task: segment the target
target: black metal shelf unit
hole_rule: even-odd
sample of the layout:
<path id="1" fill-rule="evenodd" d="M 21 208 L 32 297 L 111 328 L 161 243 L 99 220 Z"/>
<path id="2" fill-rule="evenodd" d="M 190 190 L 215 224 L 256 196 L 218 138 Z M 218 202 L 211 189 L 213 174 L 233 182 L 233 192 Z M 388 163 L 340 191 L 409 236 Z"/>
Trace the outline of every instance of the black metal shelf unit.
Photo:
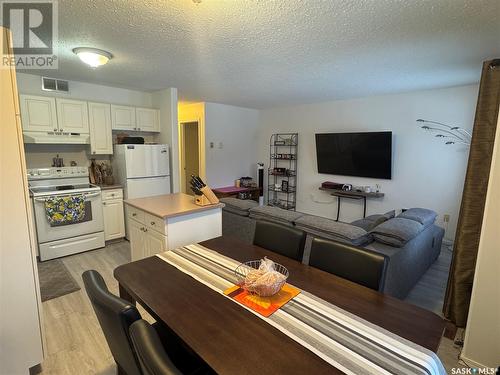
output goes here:
<path id="1" fill-rule="evenodd" d="M 289 210 L 296 210 L 297 176 L 298 148 L 298 133 L 281 133 L 279 134 L 273 134 L 270 139 L 270 160 L 268 174 L 268 205 L 278 207 Z"/>

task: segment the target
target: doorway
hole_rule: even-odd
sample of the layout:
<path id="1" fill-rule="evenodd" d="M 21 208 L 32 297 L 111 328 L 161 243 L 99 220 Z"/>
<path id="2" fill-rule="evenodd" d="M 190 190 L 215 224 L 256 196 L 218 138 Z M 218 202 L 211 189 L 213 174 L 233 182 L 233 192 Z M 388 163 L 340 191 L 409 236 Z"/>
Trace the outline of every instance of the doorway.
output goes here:
<path id="1" fill-rule="evenodd" d="M 192 195 L 193 193 L 190 188 L 190 180 L 192 175 L 199 176 L 200 174 L 200 129 L 198 121 L 192 121 L 188 122 L 180 122 L 181 144 L 181 192 Z"/>

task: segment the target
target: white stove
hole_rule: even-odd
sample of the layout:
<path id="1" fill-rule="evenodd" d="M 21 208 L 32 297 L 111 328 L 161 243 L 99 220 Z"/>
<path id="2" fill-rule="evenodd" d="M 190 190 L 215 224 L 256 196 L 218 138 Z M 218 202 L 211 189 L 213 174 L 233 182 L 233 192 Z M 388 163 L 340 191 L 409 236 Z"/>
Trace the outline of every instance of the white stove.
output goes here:
<path id="1" fill-rule="evenodd" d="M 33 207 L 36 223 L 40 260 L 47 260 L 97 248 L 104 246 L 104 228 L 102 210 L 101 191 L 100 187 L 89 183 L 88 169 L 84 167 L 67 167 L 55 168 L 49 168 L 27 169 L 30 192 L 33 200 Z M 75 222 L 70 222 L 62 224 L 50 224 L 46 212 L 46 199 L 66 196 L 83 196 L 85 200 L 85 214 L 82 220 Z"/>

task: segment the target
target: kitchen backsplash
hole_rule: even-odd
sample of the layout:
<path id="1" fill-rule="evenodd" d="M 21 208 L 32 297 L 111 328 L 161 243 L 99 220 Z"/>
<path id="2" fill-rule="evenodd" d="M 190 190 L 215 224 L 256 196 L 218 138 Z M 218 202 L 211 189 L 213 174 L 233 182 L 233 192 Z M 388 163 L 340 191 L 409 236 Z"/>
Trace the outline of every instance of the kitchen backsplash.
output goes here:
<path id="1" fill-rule="evenodd" d="M 90 159 L 93 158 L 99 161 L 112 159 L 112 155 L 90 155 L 90 149 L 88 145 L 72 145 L 50 144 L 25 144 L 25 151 L 27 168 L 42 168 L 52 166 L 52 160 L 57 154 L 64 159 L 64 166 L 70 166 L 71 161 L 75 161 L 78 166 L 90 166 Z M 142 133 L 136 135 L 144 137 L 145 143 L 152 143 L 157 142 L 158 137 L 153 135 L 146 135 Z M 113 132 L 113 143 L 116 143 L 116 133 L 127 133 L 125 132 Z M 136 134 L 130 133 L 131 137 Z"/>
<path id="2" fill-rule="evenodd" d="M 70 166 L 71 161 L 75 161 L 78 166 L 89 166 L 90 162 L 90 156 L 88 153 L 89 147 L 86 145 L 65 145 L 43 144 L 25 144 L 25 151 L 27 168 L 40 168 L 52 166 L 52 160 L 57 154 L 64 159 L 64 166 Z M 101 160 L 109 160 L 109 155 L 97 155 L 96 159 Z"/>

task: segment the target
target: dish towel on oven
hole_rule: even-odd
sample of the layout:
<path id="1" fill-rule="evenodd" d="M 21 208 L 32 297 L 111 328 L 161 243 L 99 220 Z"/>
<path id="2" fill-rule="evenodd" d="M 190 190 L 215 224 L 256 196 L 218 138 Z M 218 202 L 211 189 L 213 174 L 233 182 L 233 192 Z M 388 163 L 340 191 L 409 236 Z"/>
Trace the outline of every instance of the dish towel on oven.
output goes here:
<path id="1" fill-rule="evenodd" d="M 429 350 L 365 320 L 305 291 L 301 293 L 273 314 L 267 318 L 242 305 L 241 306 L 265 321 L 305 347 L 336 368 L 347 374 L 414 374 L 445 375 L 446 371 L 436 354 Z M 223 294 L 224 290 L 234 285 L 237 281 L 234 272 L 239 262 L 200 245 L 190 245 L 156 255 L 163 260 L 234 302 L 238 302 Z"/>
<path id="2" fill-rule="evenodd" d="M 84 195 L 73 195 L 75 196 L 52 197 L 45 198 L 45 210 L 50 226 L 56 226 L 75 223 L 82 221 L 85 216 L 85 199 Z"/>

